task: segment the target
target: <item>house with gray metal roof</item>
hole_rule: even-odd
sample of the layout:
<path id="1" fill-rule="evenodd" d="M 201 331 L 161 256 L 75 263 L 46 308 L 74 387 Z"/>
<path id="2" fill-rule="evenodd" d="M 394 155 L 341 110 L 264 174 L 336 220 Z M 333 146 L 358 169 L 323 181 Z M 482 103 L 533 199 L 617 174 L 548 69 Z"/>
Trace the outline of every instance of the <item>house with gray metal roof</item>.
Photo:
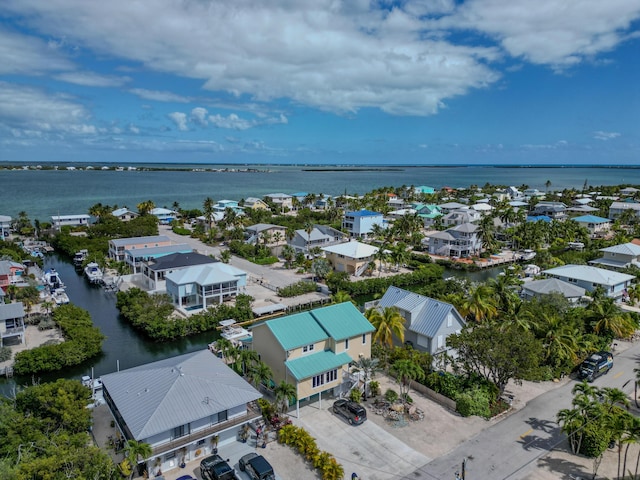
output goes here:
<path id="1" fill-rule="evenodd" d="M 347 238 L 345 233 L 325 225 L 314 225 L 310 232 L 303 229 L 296 230 L 293 238 L 287 239 L 287 243 L 298 253 L 309 255 L 311 250 L 316 247 L 322 248 L 344 242 Z"/>
<path id="2" fill-rule="evenodd" d="M 175 306 L 187 313 L 192 313 L 204 310 L 211 306 L 220 304 L 236 296 L 246 284 L 246 272 L 227 264 L 220 262 L 215 262 L 178 269 L 168 272 L 165 277 L 167 294 L 171 296 Z"/>
<path id="3" fill-rule="evenodd" d="M 8 304 L 0 303 L 0 347 L 4 345 L 5 338 L 19 337 L 21 343 L 25 343 L 24 307 L 22 301 Z"/>
<path id="4" fill-rule="evenodd" d="M 163 292 L 166 290 L 166 275 L 171 272 L 187 268 L 198 265 L 212 264 L 218 261 L 208 256 L 194 252 L 188 244 L 182 244 L 165 247 L 157 247 L 153 249 L 138 250 L 137 252 L 144 252 L 150 250 L 147 256 L 141 255 L 138 260 L 143 282 L 148 291 Z"/>
<path id="5" fill-rule="evenodd" d="M 171 240 L 166 235 L 158 235 L 154 236 L 148 236 L 113 239 L 108 242 L 109 246 L 108 257 L 117 261 L 125 261 L 125 250 L 130 250 L 163 246 L 167 246 L 172 244 Z"/>
<path id="6" fill-rule="evenodd" d="M 619 301 L 625 294 L 626 290 L 635 279 L 635 276 L 596 267 L 592 266 L 570 264 L 546 270 L 541 272 L 549 277 L 557 278 L 563 281 L 568 282 L 586 289 L 589 292 L 593 292 L 598 288 L 602 288 L 606 295 Z"/>
<path id="7" fill-rule="evenodd" d="M 423 241 L 428 244 L 428 253 L 436 255 L 462 257 L 467 257 L 482 252 L 482 240 L 480 235 L 478 226 L 471 223 L 465 223 L 448 229 L 444 231 L 439 231 L 428 233 Z"/>
<path id="8" fill-rule="evenodd" d="M 435 359 L 445 353 L 451 356 L 455 356 L 455 351 L 446 346 L 446 340 L 449 335 L 460 332 L 466 321 L 453 305 L 405 290 L 391 285 L 381 299 L 366 304 L 367 308 L 374 307 L 382 311 L 386 308 L 396 308 L 405 321 L 405 341 L 416 349 L 431 354 Z"/>
<path id="9" fill-rule="evenodd" d="M 346 302 L 266 321 L 252 327 L 252 347 L 272 370 L 274 383 L 278 383 L 284 380 L 296 386 L 298 416 L 300 403 L 317 399 L 321 403 L 323 395 L 339 396 L 355 386 L 361 387 L 359 381 L 352 379 L 349 364 L 362 357 L 371 358 L 371 343 L 374 327 L 352 303 Z"/>
<path id="10" fill-rule="evenodd" d="M 125 440 L 133 440 L 150 444 L 153 454 L 144 460 L 146 470 L 153 476 L 177 468 L 180 464 L 212 453 L 214 446 L 235 442 L 242 426 L 259 418 L 261 414 L 254 402 L 262 396 L 257 390 L 231 369 L 208 349 L 162 360 L 102 376 L 103 396 L 112 414 L 118 430 Z M 212 441 L 217 436 L 217 445 Z"/>
<path id="11" fill-rule="evenodd" d="M 603 257 L 588 262 L 593 265 L 601 265 L 605 267 L 611 267 L 617 269 L 621 269 L 633 266 L 640 267 L 640 245 L 630 242 L 601 249 L 599 250 L 604 253 Z"/>
<path id="12" fill-rule="evenodd" d="M 329 261 L 335 271 L 342 272 L 346 272 L 357 277 L 361 275 L 371 266 L 375 266 L 375 256 L 380 248 L 353 240 L 352 241 L 322 248 L 328 261 Z"/>
<path id="13" fill-rule="evenodd" d="M 548 295 L 555 293 L 559 293 L 572 303 L 576 303 L 579 302 L 586 292 L 585 288 L 554 278 L 546 278 L 548 279 L 537 280 L 525 283 L 522 287 L 521 296 L 526 299 Z"/>

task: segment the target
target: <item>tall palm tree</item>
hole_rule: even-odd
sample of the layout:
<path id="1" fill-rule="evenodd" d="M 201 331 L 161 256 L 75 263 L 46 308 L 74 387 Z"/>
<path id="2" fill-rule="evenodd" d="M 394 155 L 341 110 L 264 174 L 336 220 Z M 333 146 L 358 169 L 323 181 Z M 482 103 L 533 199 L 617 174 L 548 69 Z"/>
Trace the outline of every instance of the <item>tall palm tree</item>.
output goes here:
<path id="1" fill-rule="evenodd" d="M 405 320 L 396 307 L 386 307 L 381 311 L 376 308 L 371 308 L 365 312 L 365 316 L 376 330 L 372 339 L 384 346 L 385 345 L 392 347 L 394 335 L 401 343 L 404 343 Z"/>
<path id="2" fill-rule="evenodd" d="M 375 374 L 378 369 L 379 360 L 375 358 L 360 357 L 355 364 L 355 368 L 359 371 L 361 371 L 363 375 L 364 389 L 363 388 L 364 393 L 363 397 L 365 401 L 367 397 L 367 388 L 371 379 Z"/>
<path id="3" fill-rule="evenodd" d="M 251 366 L 248 373 L 248 378 L 253 385 L 257 388 L 262 384 L 267 385 L 272 378 L 273 374 L 271 368 L 265 363 L 261 361 L 258 361 Z"/>
<path id="4" fill-rule="evenodd" d="M 425 372 L 418 364 L 409 359 L 397 360 L 392 366 L 391 371 L 396 375 L 400 390 L 400 398 L 405 399 L 409 392 L 411 386 L 411 382 L 417 380 L 423 380 L 425 377 Z"/>
<path id="5" fill-rule="evenodd" d="M 151 445 L 147 443 L 143 442 L 139 442 L 135 440 L 127 440 L 125 447 L 125 454 L 131 465 L 131 472 L 129 476 L 130 480 L 135 472 L 135 468 L 139 462 L 139 458 L 141 457 L 143 461 L 147 459 L 152 455 L 153 451 Z"/>
<path id="6" fill-rule="evenodd" d="M 211 197 L 206 197 L 203 203 L 203 210 L 204 216 L 208 224 L 208 231 L 211 232 L 213 221 L 214 212 L 213 208 L 215 203 Z"/>
<path id="7" fill-rule="evenodd" d="M 297 392 L 296 387 L 292 384 L 282 380 L 274 389 L 274 393 L 276 397 L 276 402 L 280 409 L 281 413 L 287 413 L 290 403 L 297 399 Z"/>
<path id="8" fill-rule="evenodd" d="M 137 208 L 141 216 L 142 215 L 146 215 L 150 213 L 155 207 L 155 203 L 151 200 L 147 200 L 142 202 L 137 205 Z"/>
<path id="9" fill-rule="evenodd" d="M 476 322 L 480 323 L 486 320 L 490 320 L 497 317 L 498 313 L 498 309 L 495 298 L 491 289 L 488 285 L 480 284 L 472 288 L 469 295 L 463 303 L 461 313 L 467 317 L 473 318 Z"/>
<path id="10" fill-rule="evenodd" d="M 594 300 L 589 307 L 588 317 L 591 321 L 591 325 L 595 333 L 602 335 L 610 334 L 618 338 L 627 338 L 634 332 L 635 327 L 628 314 L 621 311 L 612 298 L 606 297 L 598 301 Z"/>

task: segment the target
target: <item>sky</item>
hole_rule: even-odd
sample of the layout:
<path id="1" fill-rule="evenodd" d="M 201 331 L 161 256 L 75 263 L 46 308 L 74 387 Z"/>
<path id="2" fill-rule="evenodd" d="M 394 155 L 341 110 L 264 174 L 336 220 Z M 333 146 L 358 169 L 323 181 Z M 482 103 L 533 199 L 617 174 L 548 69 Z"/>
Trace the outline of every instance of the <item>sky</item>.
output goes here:
<path id="1" fill-rule="evenodd" d="M 341 164 L 519 164 L 640 164 L 640 0 L 376 0 L 2 0 L 0 15 L 0 162 L 86 162 Z"/>

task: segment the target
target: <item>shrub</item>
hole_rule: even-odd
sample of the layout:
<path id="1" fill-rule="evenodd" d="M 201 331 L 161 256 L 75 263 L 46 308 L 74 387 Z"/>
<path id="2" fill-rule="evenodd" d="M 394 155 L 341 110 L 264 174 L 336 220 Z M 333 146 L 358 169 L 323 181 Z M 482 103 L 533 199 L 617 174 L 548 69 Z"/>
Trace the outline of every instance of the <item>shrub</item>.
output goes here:
<path id="1" fill-rule="evenodd" d="M 458 395 L 456 400 L 457 410 L 464 417 L 475 415 L 485 418 L 490 418 L 491 414 L 489 406 L 490 405 L 489 396 L 486 391 L 484 391 L 479 387 L 475 387 L 474 389 L 462 393 Z"/>
<path id="2" fill-rule="evenodd" d="M 356 388 L 355 388 L 350 391 L 349 395 L 349 399 L 354 402 L 359 403 L 361 402 L 362 397 L 362 393 Z"/>
<path id="3" fill-rule="evenodd" d="M 172 229 L 173 232 L 179 235 L 185 236 L 189 236 L 191 233 L 192 232 L 188 229 L 178 226 L 173 226 Z"/>
<path id="4" fill-rule="evenodd" d="M 388 389 L 387 389 L 384 396 L 387 401 L 391 403 L 394 403 L 398 398 L 398 393 L 394 390 L 390 388 Z"/>
<path id="5" fill-rule="evenodd" d="M 402 398 L 402 400 L 404 403 L 411 404 L 413 403 L 413 400 L 411 396 L 407 393 L 403 393 Z"/>
<path id="6" fill-rule="evenodd" d="M 0 348 L 0 362 L 3 362 L 11 359 L 12 357 L 12 353 L 10 348 L 5 346 L 1 347 Z"/>
<path id="7" fill-rule="evenodd" d="M 610 436 L 603 427 L 596 422 L 587 422 L 582 433 L 583 435 L 579 453 L 588 457 L 595 458 L 601 455 L 607 448 L 610 441 Z"/>
<path id="8" fill-rule="evenodd" d="M 303 280 L 298 282 L 282 288 L 278 289 L 278 295 L 285 297 L 292 297 L 302 295 L 308 293 L 315 292 L 317 288 L 316 283 Z"/>
<path id="9" fill-rule="evenodd" d="M 380 386 L 379 382 L 374 380 L 375 381 L 370 381 L 369 384 L 370 393 L 373 397 L 377 397 L 380 393 Z"/>

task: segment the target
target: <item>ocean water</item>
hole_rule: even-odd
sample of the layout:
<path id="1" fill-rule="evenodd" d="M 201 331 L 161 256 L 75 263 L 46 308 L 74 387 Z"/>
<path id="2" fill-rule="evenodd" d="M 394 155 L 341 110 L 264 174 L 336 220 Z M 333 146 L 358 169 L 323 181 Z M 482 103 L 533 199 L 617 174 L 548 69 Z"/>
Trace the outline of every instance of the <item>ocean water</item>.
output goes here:
<path id="1" fill-rule="evenodd" d="M 361 167 L 346 170 L 342 167 L 281 166 L 261 165 L 249 166 L 227 165 L 155 165 L 145 164 L 138 167 L 189 168 L 251 168 L 259 170 L 253 172 L 170 170 L 149 171 L 53 170 L 0 170 L 0 215 L 17 216 L 18 212 L 25 211 L 32 220 L 50 221 L 51 215 L 81 214 L 97 203 L 135 208 L 142 201 L 151 200 L 158 206 L 170 207 L 176 200 L 182 208 L 201 208 L 205 198 L 238 200 L 252 196 L 261 197 L 269 193 L 291 193 L 303 192 L 328 195 L 361 194 L 383 186 L 427 185 L 437 188 L 448 186 L 456 188 L 489 183 L 497 185 L 525 185 L 545 191 L 545 182 L 550 181 L 552 190 L 571 188 L 582 189 L 585 182 L 591 187 L 602 185 L 640 184 L 640 168 L 624 167 L 503 167 L 480 166 L 456 167 L 437 166 Z"/>

